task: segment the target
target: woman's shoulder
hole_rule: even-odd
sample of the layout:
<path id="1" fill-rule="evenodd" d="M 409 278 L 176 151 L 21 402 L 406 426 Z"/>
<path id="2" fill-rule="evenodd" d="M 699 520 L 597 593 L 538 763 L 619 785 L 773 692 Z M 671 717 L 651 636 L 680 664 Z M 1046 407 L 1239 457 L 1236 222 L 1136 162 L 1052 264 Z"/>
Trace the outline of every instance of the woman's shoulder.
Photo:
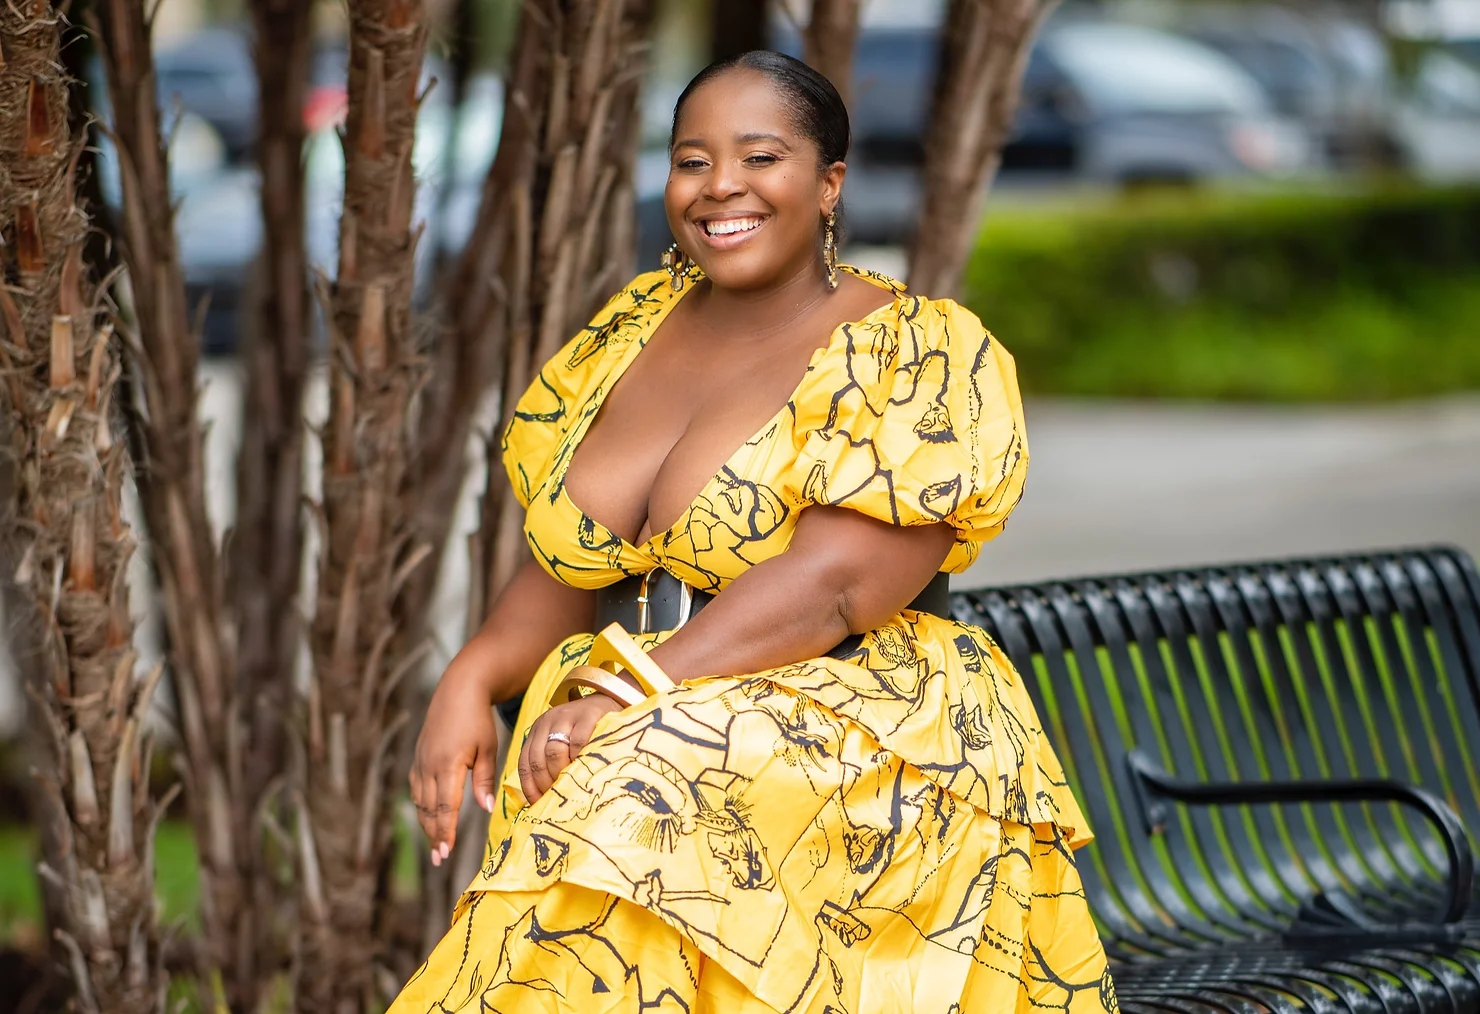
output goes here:
<path id="1" fill-rule="evenodd" d="M 646 333 L 673 293 L 669 279 L 664 271 L 651 271 L 639 274 L 615 292 L 581 329 L 544 366 L 542 373 L 552 375 L 567 374 L 575 384 L 585 382 L 579 379 L 600 372 L 602 363 L 611 356 L 619 354 L 630 342 Z"/>
<path id="2" fill-rule="evenodd" d="M 814 363 L 793 405 L 798 437 L 813 431 L 845 430 L 855 437 L 878 430 L 909 432 L 928 442 L 945 442 L 962 427 L 998 413 L 1020 415 L 1020 399 L 1014 362 L 973 311 L 954 299 L 913 294 L 887 276 L 873 276 L 895 292 L 895 299 L 862 319 L 841 325 L 824 353 Z"/>
<path id="3" fill-rule="evenodd" d="M 672 298 L 674 292 L 669 274 L 662 270 L 641 272 L 614 293 L 602 309 L 593 319 L 587 330 L 634 318 L 644 319 L 658 310 Z"/>
<path id="4" fill-rule="evenodd" d="M 832 358 L 841 360 L 861 356 L 879 359 L 879 377 L 931 355 L 962 356 L 974 362 L 980 352 L 995 344 L 995 340 L 975 312 L 953 298 L 911 293 L 903 283 L 883 273 L 847 266 L 848 272 L 891 292 L 895 298 L 867 316 L 842 327 L 845 341 L 834 344 Z"/>

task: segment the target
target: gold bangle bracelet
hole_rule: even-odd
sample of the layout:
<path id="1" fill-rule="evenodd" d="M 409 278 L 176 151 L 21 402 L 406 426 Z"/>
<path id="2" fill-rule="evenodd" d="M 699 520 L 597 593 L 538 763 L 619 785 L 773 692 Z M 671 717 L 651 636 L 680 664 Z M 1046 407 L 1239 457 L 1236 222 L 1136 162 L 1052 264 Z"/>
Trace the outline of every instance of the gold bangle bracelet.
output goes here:
<path id="1" fill-rule="evenodd" d="M 621 668 L 635 681 L 647 696 L 674 689 L 675 685 L 672 679 L 662 670 L 618 623 L 612 623 L 598 633 L 593 642 L 588 658 L 588 665 L 611 671 Z"/>
<path id="2" fill-rule="evenodd" d="M 556 689 L 550 701 L 552 707 L 571 702 L 583 696 L 582 691 L 597 692 L 614 699 L 625 708 L 642 703 L 646 698 L 642 692 L 611 672 L 594 666 L 584 665 L 576 668 L 566 675 Z"/>

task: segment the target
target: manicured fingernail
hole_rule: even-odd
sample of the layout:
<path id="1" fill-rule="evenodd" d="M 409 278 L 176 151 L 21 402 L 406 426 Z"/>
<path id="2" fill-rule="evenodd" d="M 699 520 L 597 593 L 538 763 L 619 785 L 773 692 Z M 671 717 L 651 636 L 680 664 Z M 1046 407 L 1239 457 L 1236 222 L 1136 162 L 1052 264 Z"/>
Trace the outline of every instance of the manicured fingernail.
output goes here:
<path id="1" fill-rule="evenodd" d="M 494 796 L 490 793 L 485 796 L 484 801 L 484 808 L 491 814 L 494 810 Z"/>
<path id="2" fill-rule="evenodd" d="M 440 852 L 436 847 L 431 850 L 431 860 L 434 867 L 440 866 L 442 859 Z"/>
<path id="3" fill-rule="evenodd" d="M 444 841 L 440 846 L 440 854 L 442 859 L 448 858 L 450 854 L 450 845 Z"/>

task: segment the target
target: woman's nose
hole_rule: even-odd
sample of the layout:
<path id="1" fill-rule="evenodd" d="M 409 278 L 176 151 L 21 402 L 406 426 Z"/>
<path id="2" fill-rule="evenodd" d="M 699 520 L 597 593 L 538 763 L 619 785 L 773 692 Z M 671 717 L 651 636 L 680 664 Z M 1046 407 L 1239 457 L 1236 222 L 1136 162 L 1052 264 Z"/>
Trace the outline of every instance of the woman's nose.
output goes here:
<path id="1" fill-rule="evenodd" d="M 739 165 L 726 160 L 717 162 L 709 176 L 706 187 L 709 197 L 719 200 L 743 194 L 747 189 Z"/>

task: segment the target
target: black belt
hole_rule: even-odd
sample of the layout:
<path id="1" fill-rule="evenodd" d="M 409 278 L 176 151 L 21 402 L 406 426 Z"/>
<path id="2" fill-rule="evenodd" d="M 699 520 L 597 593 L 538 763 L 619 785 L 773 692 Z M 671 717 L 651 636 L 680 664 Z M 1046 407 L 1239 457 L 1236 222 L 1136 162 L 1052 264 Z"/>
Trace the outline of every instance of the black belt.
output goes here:
<path id="1" fill-rule="evenodd" d="M 645 574 L 627 578 L 597 591 L 595 628 L 600 631 L 613 622 L 619 623 L 631 634 L 678 629 L 715 598 L 714 594 L 694 589 L 665 570 L 658 569 Z M 906 608 L 946 617 L 950 616 L 949 575 L 939 572 Z"/>
<path id="2" fill-rule="evenodd" d="M 595 629 L 600 631 L 614 621 L 633 634 L 680 628 L 715 598 L 715 594 L 694 589 L 665 570 L 657 569 L 642 575 L 629 577 L 597 591 Z M 950 614 L 949 577 L 947 573 L 937 573 L 922 591 L 908 604 L 907 609 L 948 618 Z M 852 634 L 826 653 L 829 657 L 842 658 L 856 651 L 862 640 L 862 634 Z M 523 698 L 522 694 L 498 705 L 498 711 L 510 728 L 514 726 Z"/>

